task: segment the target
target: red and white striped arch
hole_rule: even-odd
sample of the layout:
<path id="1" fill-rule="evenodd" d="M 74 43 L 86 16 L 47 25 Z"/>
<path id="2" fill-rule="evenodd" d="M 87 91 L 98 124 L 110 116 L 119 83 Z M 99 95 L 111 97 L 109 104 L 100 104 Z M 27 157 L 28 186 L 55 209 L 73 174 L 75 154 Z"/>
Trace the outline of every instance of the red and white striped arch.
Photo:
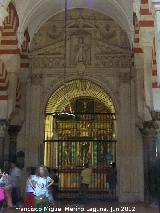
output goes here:
<path id="1" fill-rule="evenodd" d="M 8 78 L 8 74 L 4 64 L 1 59 L 0 62 L 0 101 L 4 101 L 8 100 L 8 82 L 9 84 Z"/>
<path id="2" fill-rule="evenodd" d="M 0 49 L 0 54 L 19 54 L 19 50 L 17 44 L 18 44 L 17 37 L 17 30 L 19 26 L 19 20 L 18 15 L 14 6 L 12 3 L 10 3 L 7 10 L 8 10 L 8 14 L 9 14 L 5 19 L 3 27 L 1 29 L 1 35 L 2 33 Z"/>
<path id="3" fill-rule="evenodd" d="M 137 21 L 135 25 L 135 32 L 134 49 L 134 54 L 138 54 L 143 53 L 142 44 L 141 46 L 140 29 L 143 28 L 148 28 L 149 31 L 152 28 L 154 28 L 154 15 L 153 15 L 151 10 L 150 9 L 150 4 L 149 0 L 141 0 L 140 11 L 140 19 L 138 20 Z M 152 56 L 152 63 L 151 67 L 152 79 L 152 89 L 158 88 L 158 87 L 157 78 L 158 80 L 157 73 L 157 67 L 156 56 L 155 39 L 153 39 Z"/>
<path id="4" fill-rule="evenodd" d="M 15 6 L 11 3 L 10 3 L 7 9 L 8 13 L 8 15 L 5 19 L 3 26 L 1 29 L 1 35 L 2 35 L 0 43 L 0 55 L 6 56 L 9 55 L 19 55 L 21 59 L 20 65 L 21 71 L 28 71 L 29 65 L 28 50 L 30 39 L 29 34 L 27 29 L 24 34 L 24 38 L 25 38 L 22 45 L 21 44 L 21 48 L 18 47 L 18 43 L 17 32 L 19 25 L 19 19 Z M 16 98 L 15 96 L 16 102 L 16 108 L 20 108 L 21 98 L 21 88 L 19 78 L 17 81 L 16 94 Z M 3 85 L 3 93 L 1 97 L 0 95 L 0 100 L 4 100 L 2 99 L 8 100 L 7 92 L 9 83 L 8 80 L 8 78 L 6 78 L 7 83 L 5 82 L 4 84 L 4 80 L 5 79 L 1 80 Z M 3 73 L 0 75 L 3 75 L 3 79 L 4 77 L 4 70 Z M 2 84 L 0 87 L 1 88 Z"/>
<path id="5" fill-rule="evenodd" d="M 8 82 L 9 84 L 8 78 L 8 74 L 4 64 L 1 59 L 0 61 L 0 118 L 6 119 L 8 115 L 8 104 L 7 106 L 8 102 Z"/>
<path id="6" fill-rule="evenodd" d="M 135 25 L 135 29 L 134 27 L 135 32 L 134 45 L 134 54 L 142 54 L 143 52 L 143 51 L 140 44 L 140 28 L 138 20 L 136 20 Z"/>
<path id="7" fill-rule="evenodd" d="M 155 88 L 159 88 L 159 86 L 157 80 L 158 80 L 157 77 L 158 77 L 157 74 L 157 65 L 156 54 L 155 39 L 155 37 L 153 42 L 152 57 L 152 88 L 154 89 Z"/>
<path id="8" fill-rule="evenodd" d="M 29 56 L 28 58 L 29 49 L 30 35 L 29 37 L 28 29 L 27 29 L 24 34 L 24 38 L 25 38 L 21 47 L 20 56 L 21 54 L 21 71 L 28 71 L 29 67 L 30 63 L 29 65 Z"/>

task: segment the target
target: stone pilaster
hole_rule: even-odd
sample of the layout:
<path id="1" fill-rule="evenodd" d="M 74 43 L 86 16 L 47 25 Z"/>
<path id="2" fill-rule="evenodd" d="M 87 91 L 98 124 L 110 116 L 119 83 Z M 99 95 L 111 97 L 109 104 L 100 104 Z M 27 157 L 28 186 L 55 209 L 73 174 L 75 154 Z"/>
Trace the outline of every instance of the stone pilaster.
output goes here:
<path id="1" fill-rule="evenodd" d="M 120 112 L 117 126 L 118 128 L 117 133 L 118 131 L 117 156 L 117 166 L 119 174 L 118 173 L 119 178 L 118 182 L 119 194 L 119 202 L 129 202 L 142 201 L 144 200 L 143 187 L 143 176 L 141 171 L 143 171 L 143 160 L 142 158 L 143 146 L 142 138 L 137 136 L 137 130 L 135 125 L 136 121 L 135 122 L 136 114 L 136 107 L 135 84 L 135 74 L 131 67 L 127 72 L 120 70 L 120 76 L 119 74 L 120 84 L 119 88 L 120 94 Z"/>

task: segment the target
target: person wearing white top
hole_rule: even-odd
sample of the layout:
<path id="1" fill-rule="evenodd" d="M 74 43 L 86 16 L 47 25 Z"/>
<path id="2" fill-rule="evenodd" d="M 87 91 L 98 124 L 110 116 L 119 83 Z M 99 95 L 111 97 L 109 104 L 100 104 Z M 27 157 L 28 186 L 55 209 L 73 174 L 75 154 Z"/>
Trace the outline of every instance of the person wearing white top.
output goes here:
<path id="1" fill-rule="evenodd" d="M 34 190 L 35 200 L 36 212 L 46 213 L 47 212 L 48 200 L 49 195 L 48 190 L 48 189 L 52 184 L 53 186 L 54 181 L 48 176 L 48 172 L 46 167 L 42 166 L 41 165 L 38 169 L 36 177 L 34 179 L 35 183 Z"/>
<path id="2" fill-rule="evenodd" d="M 36 196 L 40 196 L 43 195 L 47 197 L 47 199 L 49 195 L 48 190 L 49 187 L 47 187 L 50 182 L 51 184 L 53 180 L 49 177 L 50 176 L 44 177 L 36 176 L 34 179 L 34 180 L 36 183 L 34 191 L 34 195 Z"/>
<path id="3" fill-rule="evenodd" d="M 34 208 L 35 204 L 34 197 L 34 192 L 35 182 L 34 180 L 36 176 L 35 175 L 35 168 L 33 167 L 28 167 L 27 170 L 28 175 L 27 175 L 28 177 L 26 183 L 26 196 L 24 204 L 25 209 L 26 208 L 32 208 L 30 207 Z"/>

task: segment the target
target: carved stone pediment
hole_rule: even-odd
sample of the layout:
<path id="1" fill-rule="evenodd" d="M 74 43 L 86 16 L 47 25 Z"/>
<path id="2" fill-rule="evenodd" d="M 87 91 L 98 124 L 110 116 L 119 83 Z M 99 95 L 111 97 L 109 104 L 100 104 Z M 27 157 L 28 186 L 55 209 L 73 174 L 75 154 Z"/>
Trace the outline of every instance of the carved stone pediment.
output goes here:
<path id="1" fill-rule="evenodd" d="M 62 68 L 64 65 L 64 42 L 60 42 L 55 44 L 54 44 L 31 52 L 30 55 L 30 56 L 32 63 L 32 67 L 35 68 L 49 68 L 58 67 Z"/>
<path id="2" fill-rule="evenodd" d="M 39 56 L 43 56 L 52 55 L 53 57 L 56 56 L 63 56 L 64 54 L 64 41 L 62 42 L 57 42 L 56 44 L 52 44 L 42 48 L 32 51 L 31 50 L 30 56 L 32 57 Z"/>
<path id="3" fill-rule="evenodd" d="M 127 55 L 128 53 L 128 49 L 125 49 L 117 46 L 111 45 L 103 41 L 96 41 L 96 55 L 116 55 L 114 54 L 121 55 Z"/>
<path id="4" fill-rule="evenodd" d="M 127 37 L 124 31 L 110 18 L 96 12 L 84 9 L 75 9 L 68 12 L 67 31 L 67 66 L 73 67 L 79 73 L 83 74 L 87 68 L 96 67 L 108 68 L 117 67 L 127 67 L 130 65 L 129 52 L 129 42 L 127 41 Z M 32 59 L 32 68 L 64 68 L 64 42 L 65 38 L 64 31 L 64 13 L 61 13 L 52 18 L 46 23 L 44 25 L 35 36 L 32 42 L 30 56 Z"/>
<path id="5" fill-rule="evenodd" d="M 85 33 L 91 34 L 94 39 L 98 40 L 102 40 L 113 45 L 116 45 L 120 47 L 128 47 L 129 45 L 129 41 L 128 41 L 126 33 L 120 28 L 118 24 L 116 24 L 114 20 L 111 19 L 111 18 L 94 11 L 86 9 L 82 9 L 78 8 L 80 9 L 75 9 L 68 11 L 67 30 L 67 32 L 68 36 L 73 35 Z M 45 23 L 35 35 L 32 42 L 31 47 L 31 51 L 34 50 L 44 47 L 48 45 L 55 44 L 64 40 L 65 35 L 64 34 L 64 13 L 60 13 L 53 17 Z"/>

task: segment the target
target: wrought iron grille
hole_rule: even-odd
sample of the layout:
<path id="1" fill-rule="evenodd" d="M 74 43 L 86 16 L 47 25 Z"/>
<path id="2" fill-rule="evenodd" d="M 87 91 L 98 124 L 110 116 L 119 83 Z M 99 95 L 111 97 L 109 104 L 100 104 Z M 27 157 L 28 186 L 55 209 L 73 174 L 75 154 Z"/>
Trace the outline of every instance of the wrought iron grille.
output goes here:
<path id="1" fill-rule="evenodd" d="M 45 145 L 45 158 L 44 160 L 46 165 L 51 168 L 55 168 L 58 170 L 59 182 L 59 196 L 62 197 L 70 196 L 75 198 L 79 189 L 80 181 L 80 175 L 85 163 L 88 163 L 92 169 L 92 176 L 91 183 L 89 187 L 89 196 L 93 198 L 94 197 L 106 198 L 106 196 L 114 197 L 108 193 L 107 177 L 110 172 L 110 165 L 112 162 L 116 162 L 116 117 L 114 113 L 76 113 L 74 119 L 68 120 L 57 120 L 53 118 L 52 114 L 46 114 Z"/>

